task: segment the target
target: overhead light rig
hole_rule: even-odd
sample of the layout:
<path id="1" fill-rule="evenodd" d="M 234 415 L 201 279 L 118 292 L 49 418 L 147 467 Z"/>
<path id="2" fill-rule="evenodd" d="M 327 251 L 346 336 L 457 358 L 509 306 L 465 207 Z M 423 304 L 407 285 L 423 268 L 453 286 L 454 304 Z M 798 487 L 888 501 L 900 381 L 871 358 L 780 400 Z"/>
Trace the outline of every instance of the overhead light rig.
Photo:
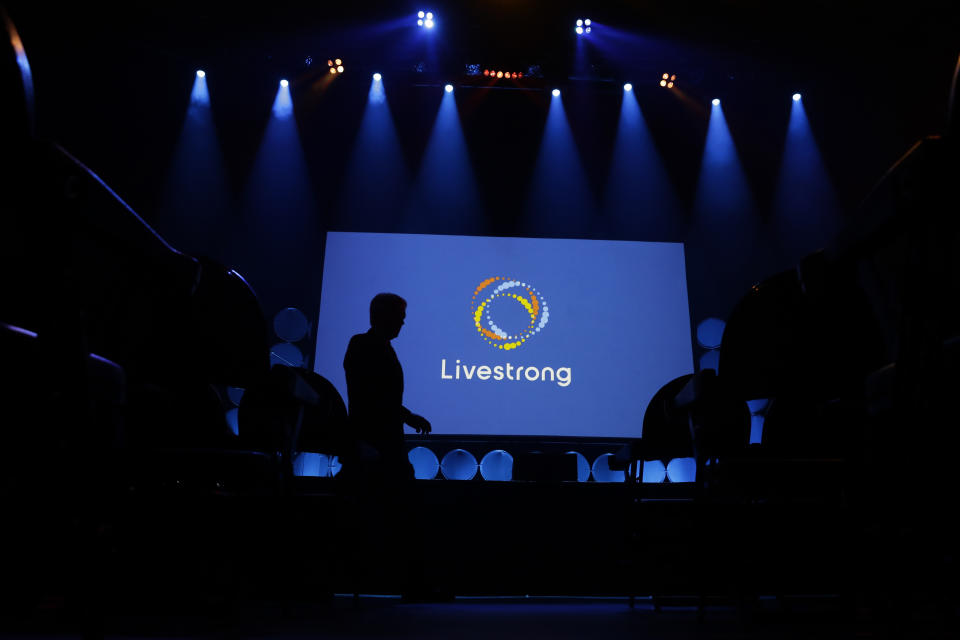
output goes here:
<path id="1" fill-rule="evenodd" d="M 464 66 L 464 75 L 460 82 L 461 85 L 499 89 L 542 89 L 545 84 L 540 65 L 525 65 L 509 66 L 483 65 L 476 63 L 471 63 Z"/>

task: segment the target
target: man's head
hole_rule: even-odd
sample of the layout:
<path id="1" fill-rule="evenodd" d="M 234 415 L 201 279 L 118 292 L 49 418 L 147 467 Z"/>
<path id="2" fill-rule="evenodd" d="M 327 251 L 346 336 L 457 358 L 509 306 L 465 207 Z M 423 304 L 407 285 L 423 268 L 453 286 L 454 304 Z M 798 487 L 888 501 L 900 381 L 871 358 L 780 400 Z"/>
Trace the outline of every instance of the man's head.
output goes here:
<path id="1" fill-rule="evenodd" d="M 396 337 L 404 323 L 407 302 L 401 297 L 391 293 L 379 293 L 370 302 L 370 324 L 374 331 L 390 340 Z"/>

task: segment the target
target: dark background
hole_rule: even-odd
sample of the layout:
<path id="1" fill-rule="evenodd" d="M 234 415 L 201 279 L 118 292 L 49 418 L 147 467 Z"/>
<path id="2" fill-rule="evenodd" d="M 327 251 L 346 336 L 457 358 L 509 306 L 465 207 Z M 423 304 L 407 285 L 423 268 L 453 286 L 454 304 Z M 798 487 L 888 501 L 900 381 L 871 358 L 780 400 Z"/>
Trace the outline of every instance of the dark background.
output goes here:
<path id="1" fill-rule="evenodd" d="M 465 63 L 521 69 L 540 64 L 543 88 L 563 87 L 565 109 L 595 201 L 601 200 L 610 163 L 624 81 L 632 82 L 682 209 L 676 230 L 652 233 L 603 221 L 599 210 L 582 212 L 591 222 L 581 236 L 618 239 L 686 241 L 692 322 L 726 314 L 751 284 L 790 265 L 831 238 L 812 238 L 786 252 L 772 249 L 770 217 L 793 91 L 803 91 L 806 112 L 840 205 L 839 228 L 880 177 L 918 138 L 942 131 L 952 70 L 959 50 L 954 2 L 909 2 L 896 7 L 864 2 L 560 2 L 487 0 L 421 6 L 379 2 L 209 5 L 173 2 L 101 6 L 84 4 L 6 3 L 19 28 L 33 67 L 42 135 L 57 140 L 110 184 L 143 218 L 185 252 L 209 256 L 237 269 L 253 283 L 268 317 L 284 306 L 298 306 L 312 319 L 317 308 L 324 231 L 331 230 L 565 236 L 563 229 L 524 227 L 522 216 L 549 104 L 549 92 L 457 90 L 458 109 L 480 193 L 482 224 L 468 228 L 454 221 L 432 227 L 343 208 L 342 184 L 374 70 L 383 73 L 408 176 L 415 176 L 439 105 L 439 85 L 460 81 Z M 280 77 L 289 78 L 312 192 L 315 218 L 302 228 L 286 228 L 291 243 L 285 260 L 273 261 L 257 243 L 258 226 L 239 213 Z M 197 68 L 205 69 L 231 199 L 218 242 L 171 222 L 164 195 Z M 709 98 L 722 96 L 724 111 L 756 204 L 756 242 L 741 247 L 738 233 L 691 235 L 689 226 L 708 120 Z M 592 52 L 586 77 L 574 70 L 576 38 L 571 27 L 578 16 L 632 35 L 605 57 Z M 439 19 L 430 50 L 413 24 L 390 30 L 381 26 L 412 17 L 418 9 L 432 9 Z M 348 71 L 321 94 L 310 89 L 328 57 L 342 57 Z M 678 72 L 687 103 L 655 85 L 662 71 Z M 290 203 L 275 200 L 278 212 Z"/>

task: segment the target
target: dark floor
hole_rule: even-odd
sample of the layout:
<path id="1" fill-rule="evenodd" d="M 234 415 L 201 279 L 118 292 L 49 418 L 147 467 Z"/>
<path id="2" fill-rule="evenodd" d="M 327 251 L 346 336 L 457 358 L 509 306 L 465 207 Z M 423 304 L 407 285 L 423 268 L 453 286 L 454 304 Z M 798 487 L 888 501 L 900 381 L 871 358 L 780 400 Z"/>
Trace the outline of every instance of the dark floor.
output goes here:
<path id="1" fill-rule="evenodd" d="M 666 601 L 657 609 L 649 598 L 639 598 L 632 609 L 626 598 L 568 598 L 562 597 L 458 598 L 450 603 L 408 604 L 395 597 L 342 595 L 313 602 L 296 601 L 245 603 L 241 608 L 214 604 L 188 611 L 112 615 L 104 622 L 102 638 L 278 638 L 282 639 L 315 638 L 609 638 L 682 639 L 771 638 L 827 640 L 845 638 L 957 638 L 958 627 L 929 606 L 914 606 L 912 611 L 889 611 L 873 615 L 861 606 L 847 611 L 832 597 L 793 596 L 781 599 L 766 596 L 754 602 L 748 613 L 729 603 L 710 602 L 700 620 L 694 599 Z M 24 625 L 0 636 L 43 639 L 83 637 L 69 621 L 48 619 Z M 896 633 L 897 617 L 903 632 Z"/>

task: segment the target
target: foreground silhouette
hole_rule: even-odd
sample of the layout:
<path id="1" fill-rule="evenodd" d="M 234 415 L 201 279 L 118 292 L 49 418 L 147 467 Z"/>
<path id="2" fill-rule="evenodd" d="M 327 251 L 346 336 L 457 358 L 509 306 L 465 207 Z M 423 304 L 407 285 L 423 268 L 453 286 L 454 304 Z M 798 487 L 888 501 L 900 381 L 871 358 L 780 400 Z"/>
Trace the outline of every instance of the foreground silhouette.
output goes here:
<path id="1" fill-rule="evenodd" d="M 399 335 L 406 316 L 406 301 L 396 294 L 380 293 L 370 303 L 370 330 L 351 338 L 344 360 L 347 385 L 350 427 L 356 445 L 344 460 L 343 479 L 353 488 L 362 512 L 358 542 L 364 553 L 367 567 L 375 571 L 393 565 L 402 576 L 404 597 L 410 601 L 438 600 L 448 598 L 430 586 L 422 568 L 425 536 L 418 525 L 421 501 L 416 498 L 413 468 L 408 459 L 404 438 L 404 423 L 423 435 L 432 431 L 430 422 L 403 406 L 402 399 L 404 387 L 402 367 L 390 342 Z"/>

